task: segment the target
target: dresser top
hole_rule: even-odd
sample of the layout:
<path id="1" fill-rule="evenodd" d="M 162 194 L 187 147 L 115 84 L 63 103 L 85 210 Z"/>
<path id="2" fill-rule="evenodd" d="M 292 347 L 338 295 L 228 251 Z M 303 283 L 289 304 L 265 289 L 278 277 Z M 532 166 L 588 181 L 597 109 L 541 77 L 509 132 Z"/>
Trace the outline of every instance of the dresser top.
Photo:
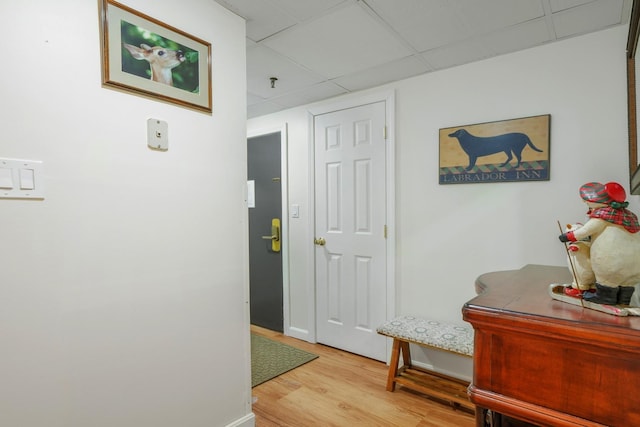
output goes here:
<path id="1" fill-rule="evenodd" d="M 553 284 L 571 283 L 571 276 L 567 267 L 536 265 L 527 265 L 518 270 L 502 271 L 486 273 L 478 277 L 475 284 L 478 295 L 464 305 L 463 310 L 465 320 L 469 320 L 470 312 L 482 312 L 486 314 L 503 318 L 509 318 L 528 319 L 532 321 L 572 325 L 579 323 L 581 328 L 596 329 L 602 330 L 612 328 L 618 333 L 640 335 L 640 316 L 618 316 L 552 299 L 548 292 L 549 286 Z"/>

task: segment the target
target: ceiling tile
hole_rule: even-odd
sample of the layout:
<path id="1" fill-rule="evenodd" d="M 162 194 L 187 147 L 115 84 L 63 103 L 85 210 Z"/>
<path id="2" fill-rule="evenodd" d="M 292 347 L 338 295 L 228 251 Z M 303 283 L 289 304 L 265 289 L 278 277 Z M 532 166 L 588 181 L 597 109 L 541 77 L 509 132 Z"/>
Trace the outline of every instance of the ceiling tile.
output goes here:
<path id="1" fill-rule="evenodd" d="M 349 2 L 349 0 L 324 0 L 320 1 L 316 0 L 270 0 L 282 10 L 286 11 L 289 15 L 294 17 L 300 22 L 322 14 L 340 4 Z"/>
<path id="2" fill-rule="evenodd" d="M 581 34 L 615 25 L 620 23 L 623 9 L 623 0 L 600 0 L 553 14 L 552 18 L 558 39 Z"/>
<path id="3" fill-rule="evenodd" d="M 386 0 L 366 0 L 372 8 L 383 20 L 394 28 L 417 52 L 421 52 L 465 39 L 471 35 L 454 9 L 452 9 L 450 0 L 406 0 L 393 2 Z"/>
<path id="4" fill-rule="evenodd" d="M 503 28 L 538 18 L 543 17 L 545 13 L 541 0 L 484 0 L 480 1 L 458 0 L 451 0 L 452 6 L 465 24 L 469 28 L 471 33 L 475 35 L 482 35 Z"/>
<path id="5" fill-rule="evenodd" d="M 330 82 L 324 82 L 301 91 L 289 94 L 273 99 L 273 102 L 288 107 L 293 107 L 307 104 L 326 99 L 342 94 L 347 93 L 347 91 L 340 87 Z"/>
<path id="6" fill-rule="evenodd" d="M 295 26 L 266 39 L 262 43 L 276 51 L 284 54 L 295 62 L 328 78 L 333 78 L 352 73 L 410 55 L 412 53 L 384 27 L 357 4 L 350 4 L 349 6 L 337 9 L 312 21 Z"/>
<path id="7" fill-rule="evenodd" d="M 422 56 L 436 69 L 442 69 L 452 67 L 463 64 L 488 58 L 494 55 L 483 45 L 481 41 L 477 39 L 473 39 L 464 42 L 435 49 L 425 52 Z"/>
<path id="8" fill-rule="evenodd" d="M 216 1 L 246 20 L 246 31 L 247 37 L 254 41 L 258 41 L 275 33 L 296 24 L 296 20 L 291 16 L 272 3 L 271 0 L 218 0 Z"/>
<path id="9" fill-rule="evenodd" d="M 247 48 L 247 85 L 248 91 L 264 98 L 268 98 L 282 95 L 288 92 L 295 91 L 307 86 L 316 84 L 326 79 L 324 79 L 302 68 L 268 48 L 258 45 Z M 276 77 L 275 87 L 271 88 L 270 77 Z"/>
<path id="10" fill-rule="evenodd" d="M 364 89 L 411 77 L 433 70 L 423 59 L 417 56 L 410 56 L 366 70 L 331 80 L 335 83 L 351 91 Z"/>
<path id="11" fill-rule="evenodd" d="M 261 103 L 250 105 L 248 105 L 247 110 L 247 117 L 252 118 L 277 112 L 283 110 L 284 108 L 283 106 L 267 101 Z"/>
<path id="12" fill-rule="evenodd" d="M 595 0 L 550 0 L 549 3 L 550 3 L 551 11 L 555 13 L 556 12 L 571 8 L 577 6 L 583 5 L 591 2 Z"/>
<path id="13" fill-rule="evenodd" d="M 498 55 L 525 49 L 552 41 L 554 38 L 549 33 L 546 20 L 543 18 L 538 19 L 513 26 L 494 32 L 481 38 L 482 43 Z"/>
<path id="14" fill-rule="evenodd" d="M 257 104 L 261 102 L 265 102 L 266 100 L 263 98 L 257 95 L 255 95 L 249 92 L 247 92 L 247 105 L 252 105 Z"/>

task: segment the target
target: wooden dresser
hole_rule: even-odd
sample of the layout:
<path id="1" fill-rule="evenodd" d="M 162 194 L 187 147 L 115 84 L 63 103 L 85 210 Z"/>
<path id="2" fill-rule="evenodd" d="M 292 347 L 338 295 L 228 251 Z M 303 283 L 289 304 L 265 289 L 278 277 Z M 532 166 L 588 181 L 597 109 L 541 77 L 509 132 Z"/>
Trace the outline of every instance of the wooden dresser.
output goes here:
<path id="1" fill-rule="evenodd" d="M 567 283 L 571 280 L 568 268 L 534 265 L 528 265 L 519 270 L 494 272 L 481 275 L 476 282 L 477 297 L 466 303 L 463 308 L 463 318 L 472 324 L 474 331 L 474 365 L 473 380 L 468 390 L 470 400 L 477 406 L 476 416 L 477 426 L 513 426 L 532 425 L 549 426 L 640 426 L 640 317 L 619 317 L 555 300 L 550 297 L 547 290 L 550 283 Z"/>

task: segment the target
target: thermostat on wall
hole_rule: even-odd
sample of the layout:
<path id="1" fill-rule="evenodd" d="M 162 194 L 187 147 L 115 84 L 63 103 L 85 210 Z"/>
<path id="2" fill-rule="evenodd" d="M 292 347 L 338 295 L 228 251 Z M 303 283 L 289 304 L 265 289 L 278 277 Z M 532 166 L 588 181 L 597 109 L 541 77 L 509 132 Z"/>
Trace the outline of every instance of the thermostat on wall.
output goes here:
<path id="1" fill-rule="evenodd" d="M 147 128 L 148 146 L 153 149 L 160 150 L 168 150 L 168 126 L 167 122 L 156 119 L 151 118 L 147 120 Z"/>

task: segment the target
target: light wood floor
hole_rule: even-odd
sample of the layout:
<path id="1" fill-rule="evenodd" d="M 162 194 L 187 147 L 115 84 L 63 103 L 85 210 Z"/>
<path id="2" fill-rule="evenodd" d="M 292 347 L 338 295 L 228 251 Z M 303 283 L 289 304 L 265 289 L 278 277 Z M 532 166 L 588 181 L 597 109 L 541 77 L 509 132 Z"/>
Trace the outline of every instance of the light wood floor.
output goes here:
<path id="1" fill-rule="evenodd" d="M 395 392 L 386 392 L 387 366 L 383 363 L 318 344 L 312 344 L 252 325 L 252 332 L 319 355 L 317 359 L 253 388 L 252 393 L 255 402 L 253 406 L 257 427 L 365 426 L 398 427 L 470 427 L 475 425 L 474 415 L 451 407 L 399 386 Z"/>

